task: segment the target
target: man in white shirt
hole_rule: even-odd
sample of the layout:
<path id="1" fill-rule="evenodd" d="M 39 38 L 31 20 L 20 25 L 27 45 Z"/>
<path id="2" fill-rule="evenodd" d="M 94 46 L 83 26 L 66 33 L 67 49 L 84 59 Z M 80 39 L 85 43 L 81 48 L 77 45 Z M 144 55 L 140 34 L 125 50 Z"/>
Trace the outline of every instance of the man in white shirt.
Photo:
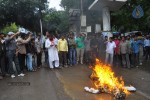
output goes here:
<path id="1" fill-rule="evenodd" d="M 110 37 L 109 40 L 106 45 L 106 54 L 105 63 L 108 64 L 109 63 L 111 66 L 113 63 L 114 50 L 116 47 L 116 45 L 114 41 L 112 41 L 112 37 Z M 108 62 L 109 59 L 110 56 L 110 62 Z"/>

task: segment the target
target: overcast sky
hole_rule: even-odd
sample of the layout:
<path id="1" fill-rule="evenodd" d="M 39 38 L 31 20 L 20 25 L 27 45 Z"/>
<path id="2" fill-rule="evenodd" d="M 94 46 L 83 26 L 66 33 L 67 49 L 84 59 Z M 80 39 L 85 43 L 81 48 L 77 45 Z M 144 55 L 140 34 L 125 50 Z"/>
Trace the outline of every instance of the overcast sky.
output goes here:
<path id="1" fill-rule="evenodd" d="M 63 10 L 62 7 L 60 7 L 61 0 L 48 0 L 50 4 L 49 5 L 50 8 L 56 8 L 58 10 Z"/>

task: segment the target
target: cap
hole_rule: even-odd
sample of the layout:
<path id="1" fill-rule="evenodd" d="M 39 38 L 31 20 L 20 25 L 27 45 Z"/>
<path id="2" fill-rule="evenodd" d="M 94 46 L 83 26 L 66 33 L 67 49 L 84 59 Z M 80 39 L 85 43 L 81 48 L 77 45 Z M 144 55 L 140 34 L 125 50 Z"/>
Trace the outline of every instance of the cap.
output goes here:
<path id="1" fill-rule="evenodd" d="M 24 33 L 26 34 L 26 30 L 23 28 L 19 28 L 19 32 Z"/>
<path id="2" fill-rule="evenodd" d="M 12 32 L 8 32 L 8 35 L 13 35 L 15 33 Z"/>

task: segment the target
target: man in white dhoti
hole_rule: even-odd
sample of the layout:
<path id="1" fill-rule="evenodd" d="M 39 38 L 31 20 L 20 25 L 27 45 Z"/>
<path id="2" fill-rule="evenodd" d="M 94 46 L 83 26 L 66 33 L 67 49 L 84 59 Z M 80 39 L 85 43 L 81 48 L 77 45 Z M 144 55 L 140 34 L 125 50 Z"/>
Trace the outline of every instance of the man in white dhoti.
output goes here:
<path id="1" fill-rule="evenodd" d="M 52 70 L 54 67 L 58 68 L 59 66 L 59 60 L 57 47 L 57 43 L 54 39 L 52 35 L 50 35 L 48 39 L 46 41 L 45 46 L 48 50 L 49 66 Z M 53 63 L 54 61 L 54 65 Z"/>

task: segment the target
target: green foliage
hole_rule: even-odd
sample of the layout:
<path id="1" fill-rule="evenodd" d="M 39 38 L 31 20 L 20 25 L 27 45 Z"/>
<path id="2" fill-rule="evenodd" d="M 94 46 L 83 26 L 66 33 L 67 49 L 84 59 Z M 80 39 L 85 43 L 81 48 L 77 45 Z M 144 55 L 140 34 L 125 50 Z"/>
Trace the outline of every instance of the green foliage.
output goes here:
<path id="1" fill-rule="evenodd" d="M 62 32 L 68 32 L 69 28 L 69 19 L 68 21 L 69 17 L 68 14 L 64 11 L 57 11 L 54 9 L 50 9 L 48 13 L 44 15 L 43 20 L 44 26 L 46 29 L 47 30 L 51 31 L 52 30 L 56 30 Z"/>
<path id="2" fill-rule="evenodd" d="M 14 23 L 9 24 L 11 25 L 6 25 L 2 30 L 2 32 L 6 34 L 11 31 L 12 32 L 17 32 L 18 30 L 18 28 L 16 24 Z"/>
<path id="3" fill-rule="evenodd" d="M 62 13 L 61 11 L 59 16 L 61 23 L 60 21 L 58 26 L 59 27 L 57 27 L 59 31 L 64 32 L 68 32 L 69 30 L 69 17 L 68 13 L 67 13 L 64 11 L 62 11 Z"/>
<path id="4" fill-rule="evenodd" d="M 11 22 L 15 22 L 17 24 L 27 28 L 34 31 L 40 31 L 39 19 L 41 18 L 42 20 L 42 12 L 43 10 L 46 11 L 48 6 L 47 5 L 47 0 L 0 0 L 0 13 L 1 11 L 0 18 L 0 29 L 1 29 L 8 24 L 13 23 Z"/>
<path id="5" fill-rule="evenodd" d="M 60 21 L 59 17 L 60 15 L 58 11 L 55 10 L 49 13 L 44 16 L 44 20 L 47 22 L 56 23 L 57 25 Z"/>
<path id="6" fill-rule="evenodd" d="M 39 32 L 40 32 L 40 18 L 42 21 L 43 27 L 43 31 L 52 30 L 67 31 L 68 31 L 68 14 L 65 12 L 56 11 L 55 9 L 49 9 L 48 2 L 48 0 L 0 0 L 0 13 L 1 11 L 0 18 L 0 30 L 2 30 L 6 25 L 6 27 L 10 25 L 10 23 L 15 22 L 16 24 L 26 28 L 32 31 Z M 8 30 L 7 27 L 4 31 Z M 12 28 L 11 31 L 13 31 Z"/>
<path id="7" fill-rule="evenodd" d="M 137 30 L 146 31 L 150 31 L 149 28 L 150 30 L 150 11 L 149 6 L 150 4 L 149 0 L 128 0 L 128 1 L 121 9 L 116 12 L 113 12 L 112 15 L 112 24 L 118 26 L 118 27 L 122 27 L 122 26 L 124 27 L 124 31 L 130 30 L 129 31 Z M 132 16 L 132 12 L 135 8 L 137 5 L 141 5 L 142 9 L 143 7 L 144 12 L 144 16 L 142 18 L 138 19 L 133 18 Z"/>
<path id="8" fill-rule="evenodd" d="M 61 0 L 61 6 L 67 11 L 69 11 L 70 7 L 71 8 L 76 8 L 77 4 L 77 2 L 80 0 Z M 76 7 L 74 7 L 74 6 L 75 6 Z"/>

